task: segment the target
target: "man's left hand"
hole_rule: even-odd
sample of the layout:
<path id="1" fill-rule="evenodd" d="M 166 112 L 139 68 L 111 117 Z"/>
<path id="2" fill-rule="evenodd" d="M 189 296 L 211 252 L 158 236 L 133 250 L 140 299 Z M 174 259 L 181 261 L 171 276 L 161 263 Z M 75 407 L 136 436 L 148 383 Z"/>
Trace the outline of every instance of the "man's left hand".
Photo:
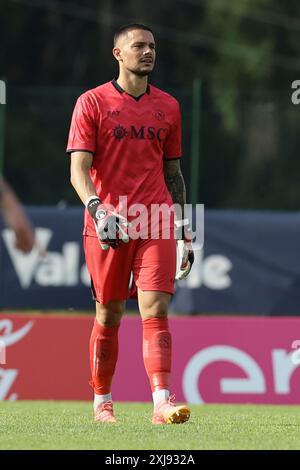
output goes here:
<path id="1" fill-rule="evenodd" d="M 189 223 L 190 222 L 180 221 L 175 222 L 175 234 L 180 232 L 182 239 L 177 239 L 177 270 L 175 278 L 177 280 L 181 280 L 186 278 L 190 272 L 194 261 L 194 253 L 192 245 L 192 234 Z"/>
<path id="2" fill-rule="evenodd" d="M 186 278 L 190 272 L 194 261 L 194 254 L 191 242 L 186 240 L 177 240 L 177 254 L 179 263 L 178 269 L 176 273 L 175 280 L 181 280 Z"/>

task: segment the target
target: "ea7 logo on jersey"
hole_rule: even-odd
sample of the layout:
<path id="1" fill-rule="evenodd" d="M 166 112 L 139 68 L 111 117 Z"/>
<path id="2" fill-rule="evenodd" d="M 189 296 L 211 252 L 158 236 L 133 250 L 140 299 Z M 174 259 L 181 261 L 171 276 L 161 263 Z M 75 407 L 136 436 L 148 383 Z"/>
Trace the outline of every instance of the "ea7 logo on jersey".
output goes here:
<path id="1" fill-rule="evenodd" d="M 119 124 L 119 125 L 112 129 L 112 136 L 119 141 L 126 137 L 131 139 L 146 140 L 152 140 L 156 139 L 160 142 L 164 140 L 168 129 L 166 128 L 157 128 L 154 126 L 145 127 L 147 126 L 141 126 L 139 129 L 132 125 L 129 129 L 127 129 Z"/>
<path id="2" fill-rule="evenodd" d="M 110 117 L 116 117 L 120 115 L 120 111 L 118 110 L 111 110 L 107 111 L 107 116 Z"/>

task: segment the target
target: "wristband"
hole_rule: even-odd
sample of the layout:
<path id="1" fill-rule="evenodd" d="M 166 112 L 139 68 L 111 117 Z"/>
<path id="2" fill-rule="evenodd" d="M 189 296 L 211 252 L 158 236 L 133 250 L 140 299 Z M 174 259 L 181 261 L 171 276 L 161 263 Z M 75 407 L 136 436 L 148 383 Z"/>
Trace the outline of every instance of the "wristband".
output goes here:
<path id="1" fill-rule="evenodd" d="M 88 198 L 86 202 L 87 205 L 86 206 L 88 210 L 90 215 L 94 218 L 96 217 L 96 214 L 98 206 L 101 204 L 101 200 L 96 196 L 91 196 L 93 197 Z"/>
<path id="2" fill-rule="evenodd" d="M 96 195 L 94 195 L 89 197 L 88 197 L 85 202 L 84 204 L 87 209 L 89 205 L 92 200 L 96 200 L 99 201 L 99 205 L 101 202 L 100 198 Z"/>

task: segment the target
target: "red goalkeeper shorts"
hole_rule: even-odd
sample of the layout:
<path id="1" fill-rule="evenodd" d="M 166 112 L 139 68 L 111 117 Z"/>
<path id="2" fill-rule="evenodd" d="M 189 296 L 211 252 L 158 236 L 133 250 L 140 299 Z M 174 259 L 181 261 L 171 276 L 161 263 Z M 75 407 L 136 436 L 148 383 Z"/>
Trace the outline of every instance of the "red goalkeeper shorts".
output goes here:
<path id="1" fill-rule="evenodd" d="M 91 279 L 92 288 L 94 299 L 103 304 L 106 304 L 111 301 L 122 300 L 127 300 L 134 290 L 129 288 L 131 273 L 133 274 L 133 282 L 138 288 L 144 291 L 159 291 L 174 294 L 174 283 L 176 267 L 176 242 L 173 238 L 167 239 L 146 239 L 130 240 L 128 244 L 122 244 L 115 250 L 111 248 L 106 251 L 102 250 L 96 237 L 88 236 L 84 236 L 84 249 L 87 266 Z"/>

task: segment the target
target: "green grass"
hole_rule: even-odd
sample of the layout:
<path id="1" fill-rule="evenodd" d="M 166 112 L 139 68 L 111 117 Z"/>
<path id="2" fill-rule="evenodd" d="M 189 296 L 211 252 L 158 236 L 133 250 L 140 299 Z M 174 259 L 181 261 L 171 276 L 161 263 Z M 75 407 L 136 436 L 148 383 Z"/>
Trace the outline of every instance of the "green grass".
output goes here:
<path id="1" fill-rule="evenodd" d="M 214 405 L 191 406 L 192 412 L 190 421 L 182 425 L 153 426 L 150 422 L 152 408 L 151 404 L 131 403 L 115 403 L 115 410 L 118 421 L 117 425 L 93 423 L 90 403 L 84 402 L 18 401 L 16 402 L 0 402 L 0 449 L 65 449 L 146 450 L 245 449 L 300 449 L 300 407 L 294 406 Z"/>

